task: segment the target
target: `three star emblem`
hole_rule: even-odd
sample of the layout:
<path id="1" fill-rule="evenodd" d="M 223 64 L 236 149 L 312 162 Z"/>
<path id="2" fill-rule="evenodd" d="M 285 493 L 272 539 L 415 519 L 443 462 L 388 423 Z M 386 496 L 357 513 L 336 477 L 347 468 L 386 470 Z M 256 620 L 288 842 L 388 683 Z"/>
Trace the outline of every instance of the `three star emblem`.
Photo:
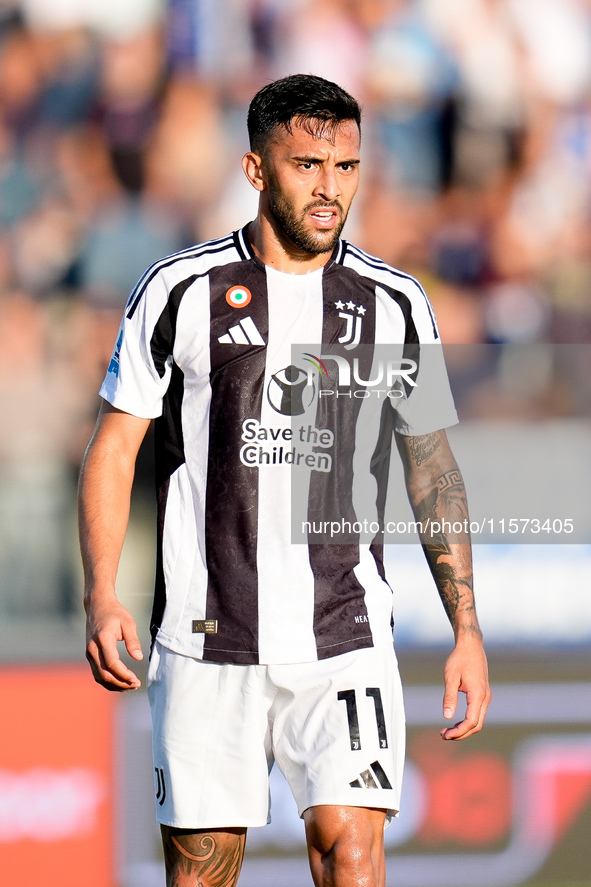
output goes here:
<path id="1" fill-rule="evenodd" d="M 351 301 L 345 303 L 339 300 L 334 303 L 338 311 L 344 311 L 346 307 L 350 312 L 354 312 L 356 310 L 358 315 L 364 315 L 366 312 L 366 308 L 361 305 L 357 305 Z"/>

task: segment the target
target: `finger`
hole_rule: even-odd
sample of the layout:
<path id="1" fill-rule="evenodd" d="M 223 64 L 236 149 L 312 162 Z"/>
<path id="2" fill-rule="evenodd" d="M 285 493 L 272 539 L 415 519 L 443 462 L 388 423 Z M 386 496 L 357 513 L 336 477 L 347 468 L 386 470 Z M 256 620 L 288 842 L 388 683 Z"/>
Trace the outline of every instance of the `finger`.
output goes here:
<path id="1" fill-rule="evenodd" d="M 446 728 L 441 731 L 442 738 L 448 740 L 460 740 L 466 738 L 474 733 L 478 731 L 478 722 L 474 723 L 471 719 L 465 718 L 465 719 L 457 723 L 452 727 Z"/>
<path id="2" fill-rule="evenodd" d="M 136 675 L 125 664 L 120 658 L 116 650 L 114 658 L 112 653 L 108 656 L 101 656 L 101 668 L 112 677 L 114 681 L 132 688 L 136 688 L 140 686 L 140 682 Z"/>
<path id="3" fill-rule="evenodd" d="M 122 635 L 128 654 L 138 661 L 143 659 L 143 653 L 138 635 L 135 627 L 135 623 L 132 622 L 131 625 L 122 625 Z"/>
<path id="4" fill-rule="evenodd" d="M 484 725 L 484 721 L 486 716 L 487 710 L 491 700 L 491 693 L 490 688 L 487 683 L 483 691 L 479 694 L 474 702 L 478 716 L 477 724 L 472 732 L 477 732 L 481 730 Z M 470 707 L 471 699 L 469 692 L 467 695 L 468 704 L 468 708 Z"/>
<path id="5" fill-rule="evenodd" d="M 89 642 L 88 650 L 96 668 L 95 677 L 99 675 L 99 683 L 113 685 L 121 689 L 135 689 L 140 686 L 140 682 L 136 675 L 124 664 L 120 658 L 115 641 L 110 634 L 100 633 L 95 641 Z"/>
<path id="6" fill-rule="evenodd" d="M 443 699 L 443 716 L 447 719 L 451 719 L 454 715 L 456 710 L 457 704 L 458 689 L 450 682 L 446 681 L 444 698 Z"/>
<path id="7" fill-rule="evenodd" d="M 98 653 L 98 649 L 94 643 L 90 643 L 86 653 L 86 657 L 88 661 L 95 681 L 107 690 L 114 691 L 123 691 L 133 689 L 127 682 L 122 682 L 114 678 L 111 673 L 104 669 L 99 663 L 100 658 Z"/>
<path id="8" fill-rule="evenodd" d="M 480 714 L 478 724 L 475 732 L 480 731 L 484 725 L 484 723 L 488 708 L 491 701 L 492 696 L 491 691 L 489 687 L 487 687 L 484 698 L 483 702 L 480 709 Z"/>
<path id="9" fill-rule="evenodd" d="M 471 724 L 468 720 L 464 719 L 463 721 L 456 723 L 453 727 L 445 728 L 441 733 L 442 738 L 446 740 L 459 740 L 469 737 L 473 732 L 477 732 L 476 726 Z"/>
<path id="10" fill-rule="evenodd" d="M 119 677 L 106 667 L 104 661 L 97 647 L 94 659 L 91 650 L 87 654 L 87 658 L 90 664 L 93 675 L 97 682 L 107 689 L 112 690 L 123 690 L 136 689 L 140 684 L 136 677 L 131 672 L 132 678 Z"/>
<path id="11" fill-rule="evenodd" d="M 440 732 L 443 739 L 450 740 L 459 740 L 467 738 L 482 729 L 488 702 L 484 696 L 481 700 L 470 701 L 467 706 L 465 718 L 450 728 L 446 728 Z"/>

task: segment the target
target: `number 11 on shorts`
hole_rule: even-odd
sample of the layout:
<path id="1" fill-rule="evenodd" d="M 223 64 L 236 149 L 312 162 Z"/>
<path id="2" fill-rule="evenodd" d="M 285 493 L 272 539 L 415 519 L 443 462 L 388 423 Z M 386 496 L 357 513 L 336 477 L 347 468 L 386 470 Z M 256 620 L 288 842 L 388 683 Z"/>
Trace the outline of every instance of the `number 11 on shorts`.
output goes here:
<path id="1" fill-rule="evenodd" d="M 361 744 L 356 691 L 352 689 L 338 692 L 337 697 L 339 701 L 345 701 L 346 705 L 349 731 L 350 744 L 351 750 L 361 750 Z M 373 699 L 380 748 L 387 748 L 388 744 L 386 727 L 381 693 L 379 688 L 372 687 L 366 689 L 365 696 Z"/>

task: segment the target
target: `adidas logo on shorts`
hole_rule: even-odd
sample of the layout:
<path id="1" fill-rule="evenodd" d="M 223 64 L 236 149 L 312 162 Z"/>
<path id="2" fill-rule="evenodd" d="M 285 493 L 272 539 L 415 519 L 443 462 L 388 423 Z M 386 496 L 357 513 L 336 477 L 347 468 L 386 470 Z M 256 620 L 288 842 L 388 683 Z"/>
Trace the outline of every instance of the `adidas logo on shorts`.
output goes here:
<path id="1" fill-rule="evenodd" d="M 380 788 L 387 789 L 391 789 L 392 787 L 384 770 L 377 760 L 371 764 L 369 768 L 361 772 L 359 778 L 351 782 L 350 785 L 353 788 L 364 788 L 375 789 Z"/>

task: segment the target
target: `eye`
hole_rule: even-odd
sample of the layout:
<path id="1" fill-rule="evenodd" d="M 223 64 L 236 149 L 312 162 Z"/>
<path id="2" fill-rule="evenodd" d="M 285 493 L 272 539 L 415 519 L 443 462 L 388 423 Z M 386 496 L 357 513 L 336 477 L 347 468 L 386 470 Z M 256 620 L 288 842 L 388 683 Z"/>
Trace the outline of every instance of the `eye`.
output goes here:
<path id="1" fill-rule="evenodd" d="M 304 170 L 308 171 L 313 169 L 315 165 L 315 161 L 301 161 L 299 165 Z"/>

